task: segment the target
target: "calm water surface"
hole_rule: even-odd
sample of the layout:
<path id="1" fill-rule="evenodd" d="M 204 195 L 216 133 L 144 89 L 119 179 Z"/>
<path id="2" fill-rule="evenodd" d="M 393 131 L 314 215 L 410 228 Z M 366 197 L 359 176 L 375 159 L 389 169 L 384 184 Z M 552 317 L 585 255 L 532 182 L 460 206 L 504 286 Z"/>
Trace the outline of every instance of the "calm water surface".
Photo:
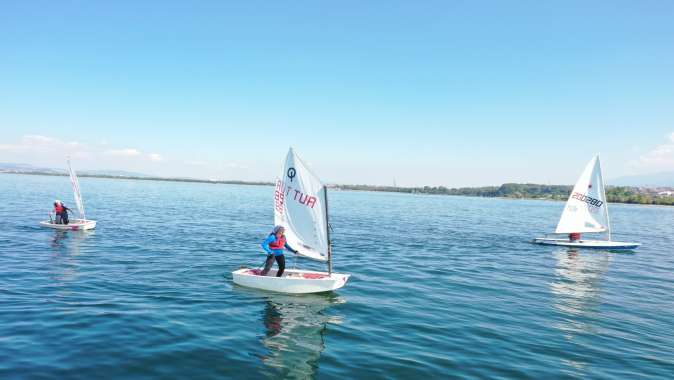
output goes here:
<path id="1" fill-rule="evenodd" d="M 301 296 L 278 295 L 234 286 L 230 272 L 242 265 L 258 265 L 265 259 L 258 245 L 272 227 L 272 187 L 238 186 L 81 178 L 88 216 L 99 223 L 95 232 L 57 232 L 39 227 L 55 197 L 73 205 L 68 178 L 0 174 L 2 200 L 0 235 L 0 378 L 90 379 L 95 378 L 274 378 L 367 379 L 386 378 L 649 379 L 674 377 L 674 208 L 610 205 L 616 240 L 640 241 L 645 245 L 634 253 L 569 250 L 528 244 L 532 237 L 553 230 L 563 206 L 561 202 L 529 201 L 356 192 L 331 192 L 330 201 L 334 231 L 335 270 L 353 274 L 349 285 L 335 293 Z M 317 269 L 322 266 L 299 259 L 296 264 Z"/>

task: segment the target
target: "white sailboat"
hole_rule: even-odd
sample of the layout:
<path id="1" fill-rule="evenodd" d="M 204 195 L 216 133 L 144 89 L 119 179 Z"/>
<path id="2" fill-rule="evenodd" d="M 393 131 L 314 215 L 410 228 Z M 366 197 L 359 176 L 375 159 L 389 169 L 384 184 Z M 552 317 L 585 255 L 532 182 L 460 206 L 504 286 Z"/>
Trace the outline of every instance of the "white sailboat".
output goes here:
<path id="1" fill-rule="evenodd" d="M 276 277 L 276 270 L 272 269 L 266 276 L 262 276 L 259 269 L 251 268 L 243 268 L 233 272 L 233 282 L 242 286 L 286 293 L 313 293 L 330 291 L 343 287 L 351 275 L 332 272 L 332 250 L 329 231 L 327 189 L 294 152 L 292 148 L 288 152 L 281 176 L 277 181 L 274 196 L 274 216 L 275 224 L 285 227 L 285 234 L 288 245 L 297 250 L 299 255 L 318 261 L 327 263 L 328 272 L 319 272 L 307 270 L 286 269 L 281 277 Z"/>
<path id="2" fill-rule="evenodd" d="M 553 235 L 534 239 L 533 243 L 540 244 L 573 247 L 611 249 L 636 249 L 641 243 L 611 241 L 611 230 L 605 191 L 599 156 L 597 155 L 590 160 L 574 187 L 568 199 L 561 217 Z M 580 239 L 580 233 L 605 233 L 605 240 L 592 240 Z M 561 237 L 565 234 L 569 237 Z"/>
<path id="3" fill-rule="evenodd" d="M 86 219 L 84 205 L 77 176 L 68 158 L 68 168 L 75 201 L 79 214 L 79 218 L 70 219 L 68 224 L 57 224 L 50 218 L 50 220 L 40 222 L 40 225 L 44 227 L 60 230 L 88 230 L 96 228 L 96 221 Z"/>

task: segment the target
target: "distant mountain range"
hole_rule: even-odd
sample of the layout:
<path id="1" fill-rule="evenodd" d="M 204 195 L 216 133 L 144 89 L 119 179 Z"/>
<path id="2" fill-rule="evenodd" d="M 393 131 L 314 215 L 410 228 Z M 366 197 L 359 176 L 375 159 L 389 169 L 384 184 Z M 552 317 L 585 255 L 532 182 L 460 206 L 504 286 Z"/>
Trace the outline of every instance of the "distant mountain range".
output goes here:
<path id="1" fill-rule="evenodd" d="M 670 172 L 663 172 L 651 174 L 638 175 L 624 176 L 607 181 L 607 185 L 620 186 L 652 187 L 674 187 L 674 171 Z"/>
<path id="2" fill-rule="evenodd" d="M 28 164 L 14 163 L 0 163 L 0 172 L 21 173 L 61 174 L 66 175 L 67 171 L 65 168 L 61 169 L 48 168 L 40 167 Z M 126 177 L 135 177 L 142 178 L 151 176 L 141 173 L 118 170 L 77 170 L 78 175 L 101 176 Z"/>

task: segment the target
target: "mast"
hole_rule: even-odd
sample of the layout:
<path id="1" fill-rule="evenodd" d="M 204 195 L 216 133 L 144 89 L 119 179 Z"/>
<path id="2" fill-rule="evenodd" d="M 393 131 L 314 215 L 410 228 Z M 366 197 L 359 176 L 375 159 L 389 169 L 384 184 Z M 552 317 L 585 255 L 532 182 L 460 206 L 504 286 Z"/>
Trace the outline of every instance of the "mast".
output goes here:
<path id="1" fill-rule="evenodd" d="M 83 202 L 81 198 L 81 192 L 78 179 L 72 168 L 72 167 L 69 155 L 67 158 L 68 167 L 75 200 L 80 214 L 80 219 L 86 220 L 85 211 Z"/>
<path id="2" fill-rule="evenodd" d="M 599 164 L 599 168 L 602 180 L 602 185 L 603 197 L 605 201 L 606 212 L 607 228 L 608 241 L 611 241 L 611 226 L 609 217 L 608 206 L 608 200 L 606 194 L 606 188 L 601 167 L 601 163 L 599 158 L 599 154 L 597 154 L 597 160 Z"/>
<path id="3" fill-rule="evenodd" d="M 332 249 L 330 235 L 330 231 L 328 213 L 328 205 L 327 186 L 324 185 L 323 191 L 324 189 L 325 209 L 326 234 L 327 235 L 328 247 L 328 272 L 330 276 L 332 272 Z"/>

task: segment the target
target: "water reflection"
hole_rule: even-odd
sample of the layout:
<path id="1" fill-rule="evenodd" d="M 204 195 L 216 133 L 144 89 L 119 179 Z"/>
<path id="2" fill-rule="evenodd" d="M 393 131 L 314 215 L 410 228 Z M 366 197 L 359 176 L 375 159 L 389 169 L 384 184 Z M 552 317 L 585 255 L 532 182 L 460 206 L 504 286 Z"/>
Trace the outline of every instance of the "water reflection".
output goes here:
<path id="1" fill-rule="evenodd" d="M 575 249 L 560 249 L 555 253 L 557 260 L 555 271 L 555 279 L 550 285 L 553 296 L 554 307 L 563 314 L 562 320 L 555 325 L 569 342 L 573 342 L 577 335 L 596 332 L 596 328 L 593 323 L 596 315 L 600 313 L 602 282 L 605 274 L 608 270 L 611 259 L 611 254 L 607 252 L 582 252 Z M 587 362 L 565 358 L 561 361 L 579 375 L 588 366 Z"/>
<path id="2" fill-rule="evenodd" d="M 51 247 L 55 249 L 60 249 L 64 247 L 64 240 L 67 239 L 68 235 L 66 231 L 62 231 L 56 230 L 51 241 Z"/>
<path id="3" fill-rule="evenodd" d="M 80 253 L 80 248 L 85 241 L 95 234 L 95 230 L 71 232 L 73 231 L 63 231 L 55 230 L 50 244 L 56 253 L 65 251 L 65 252 L 73 256 L 78 256 Z"/>
<path id="4" fill-rule="evenodd" d="M 603 278 L 608 269 L 611 259 L 611 254 L 607 252 L 580 252 L 574 249 L 561 249 L 556 252 L 557 264 L 555 270 L 556 278 L 551 284 L 551 290 L 554 296 L 554 307 L 565 315 L 565 321 L 558 327 L 565 332 L 568 339 L 572 339 L 576 332 L 590 332 L 594 329 L 589 320 L 598 310 L 601 300 L 601 286 Z"/>
<path id="5" fill-rule="evenodd" d="M 95 232 L 93 231 L 82 231 L 74 233 L 71 231 L 55 231 L 50 244 L 53 250 L 54 265 L 53 267 L 55 279 L 60 282 L 72 281 L 78 277 L 77 269 L 80 265 L 78 259 L 81 253 L 81 248 L 84 244 Z"/>
<path id="6" fill-rule="evenodd" d="M 335 304 L 344 303 L 344 299 L 333 293 L 307 295 L 289 295 L 277 294 L 269 295 L 263 311 L 263 321 L 265 333 L 261 340 L 268 352 L 261 360 L 274 372 L 267 374 L 273 378 L 315 378 L 318 370 L 320 357 L 326 345 L 325 336 L 330 323 L 341 323 L 341 317 L 329 314 L 328 309 Z"/>

